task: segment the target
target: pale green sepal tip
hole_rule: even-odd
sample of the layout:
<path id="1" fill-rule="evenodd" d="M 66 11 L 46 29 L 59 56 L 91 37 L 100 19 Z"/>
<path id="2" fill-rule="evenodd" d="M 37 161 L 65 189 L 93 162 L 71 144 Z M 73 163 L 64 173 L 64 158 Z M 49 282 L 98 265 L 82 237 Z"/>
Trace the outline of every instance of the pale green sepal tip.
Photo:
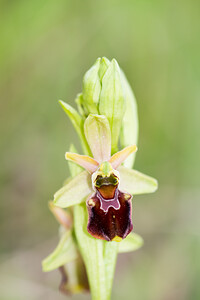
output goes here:
<path id="1" fill-rule="evenodd" d="M 128 236 L 119 243 L 118 253 L 124 253 L 133 251 L 137 250 L 141 247 L 142 247 L 144 242 L 142 237 L 139 235 L 134 233 L 130 233 Z"/>
<path id="2" fill-rule="evenodd" d="M 144 174 L 138 171 L 126 168 L 127 167 L 120 166 L 118 169 L 120 173 L 120 188 L 125 191 L 129 192 L 131 194 L 135 195 L 139 194 L 152 193 L 156 191 L 158 187 L 158 183 L 156 179 L 147 175 Z"/>
<path id="3" fill-rule="evenodd" d="M 68 231 L 64 233 L 64 234 L 59 242 L 59 243 L 55 250 L 46 258 L 45 258 L 42 262 L 43 271 L 46 272 L 51 271 L 60 267 L 74 260 L 78 257 L 75 244 L 74 243 L 72 238 L 71 231 Z"/>
<path id="4" fill-rule="evenodd" d="M 100 62 L 99 74 L 100 82 L 102 82 L 103 77 L 108 68 L 110 64 L 110 62 L 106 57 L 102 57 L 101 61 Z"/>
<path id="5" fill-rule="evenodd" d="M 78 133 L 80 130 L 82 119 L 81 117 L 75 109 L 68 104 L 61 100 L 59 100 L 59 104 L 60 104 L 64 111 L 69 117 L 72 122 L 72 123 L 77 131 Z"/>
<path id="6" fill-rule="evenodd" d="M 80 203 L 84 201 L 86 196 L 87 196 L 91 193 L 92 189 L 91 179 L 89 174 L 87 171 L 83 171 L 75 177 L 68 182 L 68 183 L 55 193 L 54 198 L 54 204 L 59 207 L 64 208 L 72 206 Z"/>
<path id="7" fill-rule="evenodd" d="M 59 103 L 63 109 L 66 114 L 67 114 L 71 121 L 74 127 L 78 134 L 81 141 L 82 146 L 85 152 L 90 153 L 89 147 L 85 138 L 83 130 L 83 124 L 84 120 L 83 119 L 75 109 L 68 104 L 61 100 L 59 100 Z"/>

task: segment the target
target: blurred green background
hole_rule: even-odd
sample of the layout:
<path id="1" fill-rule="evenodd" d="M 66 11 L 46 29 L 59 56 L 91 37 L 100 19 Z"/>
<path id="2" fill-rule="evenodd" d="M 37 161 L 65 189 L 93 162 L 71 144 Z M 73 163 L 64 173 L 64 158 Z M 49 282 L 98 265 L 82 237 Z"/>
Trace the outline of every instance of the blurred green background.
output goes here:
<path id="1" fill-rule="evenodd" d="M 41 270 L 41 260 L 54 249 L 57 242 L 57 224 L 47 207 L 47 203 L 68 175 L 68 170 L 64 155 L 72 140 L 78 147 L 78 141 L 75 131 L 56 100 L 61 99 L 72 104 L 77 93 L 81 91 L 82 77 L 85 72 L 99 56 L 114 57 L 125 72 L 137 98 L 140 123 L 139 148 L 136 160 L 135 168 L 159 179 L 159 190 L 155 194 L 135 197 L 133 204 L 133 218 L 135 231 L 144 237 L 145 243 L 143 248 L 137 252 L 119 256 L 113 291 L 113 299 L 160 300 L 200 300 L 200 200 L 199 176 L 200 158 L 199 116 L 200 112 L 200 23 L 199 18 L 200 2 L 196 0 L 161 1 L 155 0 L 117 0 L 113 1 L 79 0 L 9 0 L 0 2 L 0 70 L 1 74 L 0 87 L 1 138 L 0 143 L 1 158 L 0 179 L 0 299 L 5 300 L 66 299 L 57 290 L 61 275 L 56 271 L 44 274 Z M 74 299 L 89 299 L 89 295 L 72 297 Z"/>

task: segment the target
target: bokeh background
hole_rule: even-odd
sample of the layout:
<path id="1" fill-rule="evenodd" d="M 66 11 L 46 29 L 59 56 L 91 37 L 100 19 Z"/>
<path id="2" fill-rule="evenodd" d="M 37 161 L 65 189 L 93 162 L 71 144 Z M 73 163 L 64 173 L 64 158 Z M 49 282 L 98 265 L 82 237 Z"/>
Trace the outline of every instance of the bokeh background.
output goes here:
<path id="1" fill-rule="evenodd" d="M 41 270 L 41 260 L 54 249 L 58 241 L 57 234 L 58 226 L 46 205 L 68 174 L 67 164 L 63 156 L 72 140 L 78 147 L 78 141 L 75 131 L 56 100 L 61 99 L 72 104 L 76 95 L 81 89 L 83 75 L 99 56 L 115 57 L 125 72 L 137 98 L 140 123 L 139 148 L 136 160 L 135 168 L 159 179 L 159 189 L 154 195 L 136 196 L 133 203 L 135 231 L 144 237 L 145 245 L 140 251 L 124 255 L 119 255 L 112 299 L 141 300 L 200 300 L 200 190 L 199 186 L 200 152 L 199 120 L 200 116 L 200 23 L 199 18 L 200 2 L 195 0 L 160 1 L 156 0 L 103 0 L 99 1 L 93 0 L 9 0 L 0 2 L 0 73 L 0 115 L 0 152 L 1 164 L 0 175 L 0 299 L 9 300 L 66 299 L 57 290 L 61 275 L 56 271 L 44 274 Z M 72 297 L 74 299 L 89 299 L 89 295 Z"/>

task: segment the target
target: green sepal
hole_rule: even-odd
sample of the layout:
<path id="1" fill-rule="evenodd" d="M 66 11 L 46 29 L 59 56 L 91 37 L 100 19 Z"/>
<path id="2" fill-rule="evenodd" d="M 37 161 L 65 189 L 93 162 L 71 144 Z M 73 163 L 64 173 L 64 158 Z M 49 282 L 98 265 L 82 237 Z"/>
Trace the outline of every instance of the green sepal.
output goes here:
<path id="1" fill-rule="evenodd" d="M 122 123 L 120 135 L 120 142 L 121 148 L 124 148 L 130 145 L 137 145 L 138 137 L 138 129 L 139 125 L 138 122 L 138 118 L 137 105 L 135 97 L 128 81 L 123 71 L 121 69 L 121 76 L 123 83 L 125 96 L 126 108 Z M 132 168 L 134 163 L 136 153 L 133 153 L 127 158 L 123 164 L 125 167 Z"/>
<path id="2" fill-rule="evenodd" d="M 113 59 L 103 77 L 102 82 L 102 87 L 99 102 L 99 110 L 100 114 L 106 116 L 110 124 L 112 143 L 112 154 L 118 151 L 118 142 L 120 131 L 122 119 L 125 111 L 125 101 L 124 96 L 123 83 L 121 79 L 120 69 L 115 59 Z"/>
<path id="3" fill-rule="evenodd" d="M 125 191 L 133 195 L 140 194 L 152 193 L 156 191 L 158 186 L 157 180 L 154 178 L 144 174 L 138 171 L 126 168 L 126 167 L 121 166 L 117 169 L 120 173 L 120 188 Z"/>
<path id="4" fill-rule="evenodd" d="M 72 236 L 71 231 L 66 231 L 61 238 L 58 245 L 54 251 L 46 258 L 42 261 L 42 263 L 43 271 L 46 272 L 51 271 L 60 267 L 76 259 L 77 259 L 78 256 L 75 243 L 74 242 Z"/>
<path id="5" fill-rule="evenodd" d="M 64 208 L 72 206 L 80 203 L 84 201 L 86 196 L 88 196 L 93 190 L 92 191 L 91 177 L 87 171 L 83 171 L 71 180 L 59 190 L 55 193 L 54 198 L 54 203 L 56 206 Z"/>
<path id="6" fill-rule="evenodd" d="M 128 236 L 119 243 L 118 253 L 124 253 L 133 251 L 137 250 L 142 247 L 144 242 L 142 237 L 139 235 L 131 232 Z"/>
<path id="7" fill-rule="evenodd" d="M 84 130 L 86 138 L 91 150 L 94 157 L 98 162 L 101 162 L 108 161 L 110 157 L 111 141 L 111 135 L 109 123 L 106 117 L 102 115 L 90 114 L 85 121 L 84 126 Z"/>

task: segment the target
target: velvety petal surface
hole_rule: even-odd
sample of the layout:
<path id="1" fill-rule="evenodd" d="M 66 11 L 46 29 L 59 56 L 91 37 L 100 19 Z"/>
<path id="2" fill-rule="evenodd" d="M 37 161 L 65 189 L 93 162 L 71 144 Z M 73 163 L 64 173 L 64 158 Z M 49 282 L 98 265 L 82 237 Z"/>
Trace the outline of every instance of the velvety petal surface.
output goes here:
<path id="1" fill-rule="evenodd" d="M 114 241 L 119 241 L 124 238 L 129 234 L 133 227 L 131 217 L 131 197 L 129 194 L 118 191 L 118 198 L 113 200 L 119 204 L 119 208 L 117 210 L 110 202 L 109 209 L 105 211 L 105 210 L 101 208 L 102 204 L 100 198 L 96 192 L 89 200 L 88 198 L 87 204 L 89 216 L 88 224 L 87 228 L 89 233 L 96 238 L 103 239 L 109 241 L 116 240 Z"/>

